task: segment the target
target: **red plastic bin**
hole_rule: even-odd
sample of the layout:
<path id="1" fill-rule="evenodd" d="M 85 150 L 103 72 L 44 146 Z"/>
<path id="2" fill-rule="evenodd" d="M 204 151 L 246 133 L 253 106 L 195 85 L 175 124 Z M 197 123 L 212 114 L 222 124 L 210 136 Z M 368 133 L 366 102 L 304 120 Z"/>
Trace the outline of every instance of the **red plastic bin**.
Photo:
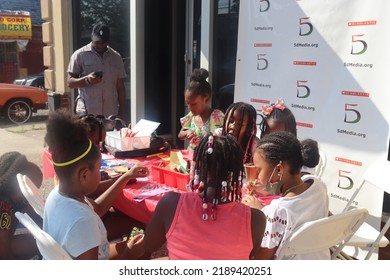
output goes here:
<path id="1" fill-rule="evenodd" d="M 164 165 L 164 163 L 160 161 L 158 162 L 152 163 L 151 172 L 151 176 L 152 174 L 153 181 L 163 184 L 164 184 L 164 174 L 163 176 L 164 170 L 165 168 L 160 166 L 160 165 Z"/>
<path id="2" fill-rule="evenodd" d="M 181 190 L 186 191 L 186 186 L 189 182 L 189 174 L 185 174 L 173 171 L 166 168 L 164 167 L 169 164 L 166 162 L 157 162 L 152 164 L 151 172 L 152 174 L 153 180 L 162 184 L 177 188 Z"/>

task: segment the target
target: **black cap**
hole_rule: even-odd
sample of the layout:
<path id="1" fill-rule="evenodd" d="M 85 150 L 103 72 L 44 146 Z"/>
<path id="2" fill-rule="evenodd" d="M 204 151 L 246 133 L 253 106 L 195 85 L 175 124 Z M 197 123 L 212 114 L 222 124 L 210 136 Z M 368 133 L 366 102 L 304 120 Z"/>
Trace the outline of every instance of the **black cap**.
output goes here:
<path id="1" fill-rule="evenodd" d="M 110 31 L 108 27 L 108 26 L 103 23 L 99 22 L 93 26 L 91 37 L 92 41 L 98 41 L 105 42 L 109 42 L 110 36 Z"/>

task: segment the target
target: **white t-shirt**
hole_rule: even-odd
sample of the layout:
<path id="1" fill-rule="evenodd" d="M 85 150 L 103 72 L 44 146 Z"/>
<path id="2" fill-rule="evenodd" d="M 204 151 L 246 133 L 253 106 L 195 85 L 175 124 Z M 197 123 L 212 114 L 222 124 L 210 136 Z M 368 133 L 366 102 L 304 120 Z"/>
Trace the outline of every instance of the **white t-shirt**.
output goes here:
<path id="1" fill-rule="evenodd" d="M 95 247 L 99 246 L 99 252 L 98 259 L 108 259 L 109 253 L 109 244 L 107 238 L 107 233 L 105 227 L 100 218 L 93 210 L 92 205 L 88 205 L 77 200 L 61 195 L 58 191 L 58 186 L 56 186 L 49 195 L 45 203 L 43 223 L 43 230 L 49 234 L 74 258 L 87 251 Z"/>
<path id="2" fill-rule="evenodd" d="M 305 192 L 293 197 L 283 197 L 273 200 L 269 205 L 265 206 L 262 210 L 265 214 L 267 218 L 266 228 L 262 242 L 261 247 L 266 248 L 272 248 L 279 247 L 275 255 L 275 259 L 279 259 L 278 254 L 286 239 L 296 227 L 306 222 L 323 218 L 328 216 L 329 208 L 329 199 L 326 186 L 319 177 L 311 175 L 305 175 L 301 177 L 303 181 L 314 180 L 313 184 Z M 282 259 L 318 260 L 326 259 L 330 259 L 330 254 L 329 250 L 323 250 L 325 251 L 308 254 L 294 255 L 282 257 Z"/>

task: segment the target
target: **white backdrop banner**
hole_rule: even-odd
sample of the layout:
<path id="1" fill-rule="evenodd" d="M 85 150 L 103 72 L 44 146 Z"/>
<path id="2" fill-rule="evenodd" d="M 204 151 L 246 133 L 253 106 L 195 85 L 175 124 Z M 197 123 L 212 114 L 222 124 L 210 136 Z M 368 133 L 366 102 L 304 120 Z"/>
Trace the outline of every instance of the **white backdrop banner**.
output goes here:
<path id="1" fill-rule="evenodd" d="M 387 31 L 390 24 L 390 19 L 387 15 L 390 10 L 390 1 L 342 0 L 252 0 L 240 2 L 240 7 L 235 95 L 235 101 L 242 101 L 250 103 L 260 112 L 261 106 L 275 102 L 279 97 L 283 97 L 288 108 L 292 110 L 296 118 L 299 139 L 311 138 L 318 141 L 321 151 L 326 154 L 327 162 L 322 178 L 328 186 L 331 212 L 340 212 L 362 179 L 362 175 L 369 164 L 380 158 L 387 158 L 388 145 L 389 141 L 390 97 L 387 93 L 386 78 L 388 74 L 389 56 Z M 371 187 L 365 187 L 352 205 L 361 208 L 366 208 L 370 211 L 369 223 L 379 229 L 382 212 L 383 192 Z"/>

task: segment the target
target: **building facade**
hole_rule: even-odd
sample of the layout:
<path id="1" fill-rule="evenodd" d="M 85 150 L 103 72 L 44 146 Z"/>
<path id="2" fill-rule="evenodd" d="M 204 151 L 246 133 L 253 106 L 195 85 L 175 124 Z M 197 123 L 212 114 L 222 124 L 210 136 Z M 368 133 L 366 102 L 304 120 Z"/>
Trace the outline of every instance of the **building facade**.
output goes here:
<path id="1" fill-rule="evenodd" d="M 147 0 L 86 1 L 80 0 L 65 1 L 55 0 L 41 0 L 42 28 L 42 38 L 46 45 L 43 50 L 43 59 L 45 67 L 45 85 L 52 92 L 68 98 L 70 107 L 76 95 L 66 85 L 67 74 L 66 70 L 69 59 L 74 50 L 89 42 L 90 28 L 96 18 L 102 18 L 109 23 L 112 33 L 110 45 L 121 53 L 128 73 L 126 81 L 128 112 L 128 121 L 134 124 L 142 118 L 162 123 L 157 132 L 172 140 L 179 147 L 184 144 L 177 140 L 177 134 L 180 129 L 179 118 L 187 112 L 184 102 L 184 89 L 193 69 L 201 67 L 210 71 L 209 81 L 212 85 L 215 94 L 224 86 L 234 84 L 236 48 L 237 50 L 238 1 L 230 0 L 215 1 L 203 0 L 171 0 L 167 1 Z M 218 108 L 219 102 L 214 97 L 213 106 Z"/>

